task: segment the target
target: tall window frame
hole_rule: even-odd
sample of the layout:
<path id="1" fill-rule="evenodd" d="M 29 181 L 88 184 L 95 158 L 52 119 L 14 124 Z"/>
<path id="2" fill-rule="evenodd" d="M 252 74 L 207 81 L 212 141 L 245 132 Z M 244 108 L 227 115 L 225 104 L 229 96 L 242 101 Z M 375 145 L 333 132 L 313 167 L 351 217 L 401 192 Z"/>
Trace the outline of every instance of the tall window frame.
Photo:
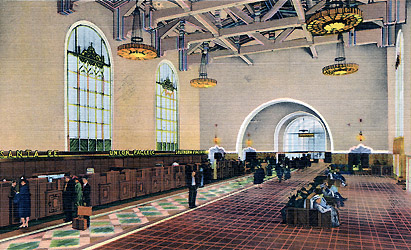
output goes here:
<path id="1" fill-rule="evenodd" d="M 297 152 L 311 152 L 311 158 L 323 158 L 326 150 L 326 131 L 323 125 L 319 119 L 313 116 L 307 116 L 309 115 L 299 117 L 290 122 L 285 129 L 283 142 L 283 148 L 284 152 L 287 152 L 289 156 L 300 156 L 300 153 Z M 308 133 L 313 134 L 313 137 L 304 137 L 299 135 L 303 133 Z M 296 155 L 291 152 L 295 152 L 298 153 Z"/>
<path id="2" fill-rule="evenodd" d="M 178 108 L 178 78 L 175 67 L 169 61 L 164 61 L 159 64 L 156 73 L 156 85 L 155 97 L 156 102 L 155 106 L 156 134 L 156 151 L 176 151 L 179 147 L 179 123 L 178 119 L 179 115 Z"/>
<path id="3" fill-rule="evenodd" d="M 86 21 L 81 21 L 72 25 L 67 34 L 66 45 L 66 60 L 65 64 L 66 84 L 66 114 L 67 150 L 76 152 L 81 151 L 87 152 L 102 151 L 111 150 L 112 144 L 112 75 L 111 54 L 109 44 L 102 31 L 93 24 Z"/>
<path id="4" fill-rule="evenodd" d="M 399 30 L 397 35 L 396 44 L 396 58 L 395 69 L 396 74 L 395 97 L 395 136 L 398 137 L 404 136 L 404 60 L 404 41 L 403 34 L 402 30 Z"/>

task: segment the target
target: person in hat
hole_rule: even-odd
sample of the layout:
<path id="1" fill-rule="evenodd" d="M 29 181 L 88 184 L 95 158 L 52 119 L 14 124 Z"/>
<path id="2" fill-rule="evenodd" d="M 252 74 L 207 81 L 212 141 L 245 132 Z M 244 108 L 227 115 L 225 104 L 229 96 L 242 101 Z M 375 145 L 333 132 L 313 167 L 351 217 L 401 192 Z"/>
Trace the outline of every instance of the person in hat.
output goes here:
<path id="1" fill-rule="evenodd" d="M 82 206 L 83 204 L 83 195 L 82 186 L 80 182 L 78 177 L 77 176 L 73 176 L 73 179 L 75 183 L 74 194 L 74 217 L 77 217 L 78 206 Z"/>
<path id="2" fill-rule="evenodd" d="M 83 205 L 89 207 L 91 206 L 91 187 L 89 183 L 88 182 L 88 178 L 87 176 L 83 176 L 82 179 L 82 183 L 83 183 L 82 187 L 83 197 Z M 90 227 L 90 217 L 88 216 L 84 216 L 84 217 L 87 221 L 87 227 Z"/>
<path id="3" fill-rule="evenodd" d="M 65 222 L 69 222 L 73 220 L 74 205 L 75 185 L 75 181 L 71 178 L 69 174 L 65 174 L 64 178 L 65 180 L 62 196 L 63 202 L 63 209 L 65 216 Z"/>

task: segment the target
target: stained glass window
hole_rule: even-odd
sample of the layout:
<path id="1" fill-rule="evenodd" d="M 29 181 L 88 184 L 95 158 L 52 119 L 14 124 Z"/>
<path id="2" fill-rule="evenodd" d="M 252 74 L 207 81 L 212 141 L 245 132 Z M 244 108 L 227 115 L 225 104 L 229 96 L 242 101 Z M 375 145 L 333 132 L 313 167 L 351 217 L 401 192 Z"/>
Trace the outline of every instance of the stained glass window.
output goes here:
<path id="1" fill-rule="evenodd" d="M 156 146 L 156 150 L 161 151 L 174 151 L 178 149 L 178 118 L 177 85 L 177 77 L 174 68 L 171 64 L 164 62 L 159 65 L 156 74 Z"/>
<path id="2" fill-rule="evenodd" d="M 285 131 L 284 138 L 284 151 L 289 153 L 294 152 L 310 152 L 312 158 L 322 158 L 324 153 L 326 149 L 326 139 L 325 130 L 321 123 L 315 117 L 309 116 L 304 116 L 296 119 L 291 122 L 287 127 Z M 294 157 L 301 157 L 300 153 L 296 154 L 290 154 L 287 156 Z"/>
<path id="3" fill-rule="evenodd" d="M 404 50 L 403 45 L 404 41 L 401 29 L 398 33 L 396 44 L 396 61 L 395 65 L 396 71 L 396 79 L 395 102 L 395 108 L 396 130 L 396 137 L 403 136 L 404 130 L 404 77 L 403 79 L 404 71 Z"/>
<path id="4" fill-rule="evenodd" d="M 69 151 L 106 151 L 111 149 L 111 140 L 112 136 L 111 131 L 111 95 L 112 91 L 111 66 L 108 50 L 104 40 L 98 32 L 90 26 L 84 25 L 77 25 L 71 32 L 68 39 L 67 56 L 67 107 L 69 146 Z"/>

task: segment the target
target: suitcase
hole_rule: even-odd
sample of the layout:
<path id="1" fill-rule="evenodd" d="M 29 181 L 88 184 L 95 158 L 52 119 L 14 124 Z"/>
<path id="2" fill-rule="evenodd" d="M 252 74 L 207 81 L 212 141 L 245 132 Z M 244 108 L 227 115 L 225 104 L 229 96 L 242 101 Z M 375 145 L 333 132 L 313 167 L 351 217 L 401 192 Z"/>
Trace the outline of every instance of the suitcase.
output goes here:
<path id="1" fill-rule="evenodd" d="M 73 229 L 82 230 L 86 230 L 87 228 L 87 219 L 79 217 L 75 218 L 74 218 L 72 223 L 72 227 Z"/>
<path id="2" fill-rule="evenodd" d="M 78 206 L 78 213 L 76 213 L 80 216 L 91 216 L 92 214 L 92 207 L 80 206 Z"/>

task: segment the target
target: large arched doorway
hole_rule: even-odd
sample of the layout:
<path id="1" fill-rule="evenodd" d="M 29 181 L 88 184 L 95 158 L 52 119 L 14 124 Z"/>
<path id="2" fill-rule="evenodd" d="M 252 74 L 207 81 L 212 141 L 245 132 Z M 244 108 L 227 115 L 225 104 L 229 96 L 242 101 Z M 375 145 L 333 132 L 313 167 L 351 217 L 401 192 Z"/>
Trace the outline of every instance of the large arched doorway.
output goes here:
<path id="1" fill-rule="evenodd" d="M 290 150 L 295 151 L 304 149 L 304 151 L 311 150 L 316 153 L 316 159 L 323 155 L 324 151 L 334 151 L 332 135 L 327 123 L 321 114 L 313 107 L 303 102 L 293 99 L 283 98 L 270 101 L 261 105 L 252 111 L 244 120 L 241 126 L 237 137 L 236 148 L 236 152 L 241 156 L 242 149 L 247 147 L 247 139 L 253 140 L 253 146 L 257 151 L 270 152 L 285 152 L 285 150 Z M 298 128 L 298 130 L 306 130 L 301 126 L 303 123 L 306 128 L 307 132 L 311 131 L 314 137 L 307 137 L 311 135 L 301 135 L 297 134 L 293 137 L 291 132 Z"/>

